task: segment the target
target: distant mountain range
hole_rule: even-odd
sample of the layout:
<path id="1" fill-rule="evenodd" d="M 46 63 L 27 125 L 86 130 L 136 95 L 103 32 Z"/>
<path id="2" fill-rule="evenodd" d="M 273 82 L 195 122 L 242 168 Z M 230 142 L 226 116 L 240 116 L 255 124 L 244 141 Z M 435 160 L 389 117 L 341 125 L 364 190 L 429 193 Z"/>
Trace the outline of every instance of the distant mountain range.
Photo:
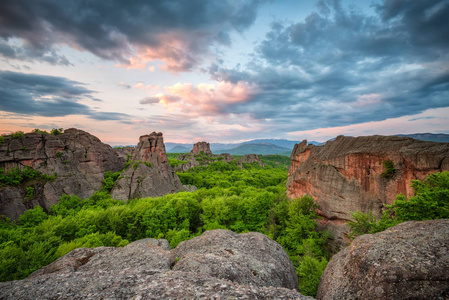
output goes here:
<path id="1" fill-rule="evenodd" d="M 449 143 L 449 134 L 445 134 L 439 133 L 440 134 L 424 133 L 419 133 L 415 134 L 399 134 L 396 136 L 404 136 L 420 140 L 425 141 L 440 142 L 445 143 Z"/>
<path id="2" fill-rule="evenodd" d="M 234 148 L 225 150 L 218 150 L 214 152 L 218 154 L 223 153 L 228 153 L 232 155 L 258 154 L 266 155 L 273 154 L 278 154 L 287 151 L 291 153 L 292 149 L 286 147 L 282 147 L 271 143 L 244 143 Z"/>
<path id="3" fill-rule="evenodd" d="M 286 156 L 290 156 L 291 153 L 295 144 L 301 142 L 283 139 L 256 139 L 240 143 L 210 143 L 211 151 L 216 154 L 227 153 L 238 155 L 252 154 L 252 153 L 265 155 L 270 154 L 277 154 Z M 405 136 L 424 141 L 443 142 L 449 143 L 449 134 L 416 133 L 418 134 L 398 134 L 395 136 Z M 167 142 L 165 145 L 167 153 L 189 153 L 194 144 L 182 143 L 173 143 Z M 321 145 L 325 144 L 325 142 L 308 141 L 308 144 Z M 328 141 L 335 140 L 335 138 L 333 138 Z"/>
<path id="4" fill-rule="evenodd" d="M 210 146 L 212 152 L 216 154 L 225 153 L 229 153 L 234 155 L 257 154 L 261 154 L 266 155 L 284 153 L 281 155 L 289 156 L 295 144 L 301 142 L 283 139 L 256 139 L 240 143 L 211 143 Z M 165 146 L 167 153 L 185 153 L 190 152 L 194 144 L 180 143 L 176 143 L 166 142 Z M 319 144 L 321 143 L 311 141 L 314 144 Z"/>

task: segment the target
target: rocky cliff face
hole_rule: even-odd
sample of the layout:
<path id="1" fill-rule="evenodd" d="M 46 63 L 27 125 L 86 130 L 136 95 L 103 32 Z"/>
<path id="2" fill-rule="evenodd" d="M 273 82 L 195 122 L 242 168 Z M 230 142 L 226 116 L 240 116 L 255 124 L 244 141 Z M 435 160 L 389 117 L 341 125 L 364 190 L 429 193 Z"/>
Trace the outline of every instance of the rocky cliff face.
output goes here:
<path id="1" fill-rule="evenodd" d="M 123 248 L 100 247 L 95 249 L 81 248 L 73 251 L 49 265 L 37 271 L 24 280 L 0 283 L 0 299 L 7 299 L 187 299 L 314 299 L 302 295 L 295 290 L 298 284 L 295 270 L 286 253 L 280 245 L 259 233 L 238 234 L 224 230 L 206 231 L 202 236 L 183 242 L 175 250 L 171 250 L 166 240 L 147 239 L 134 242 Z"/>
<path id="2" fill-rule="evenodd" d="M 329 263 L 321 278 L 317 296 L 317 299 L 418 299 L 449 299 L 449 220 L 431 220 L 433 221 L 409 222 L 403 223 L 379 233 L 360 236 L 353 241 L 351 245 L 335 255 Z"/>
<path id="3" fill-rule="evenodd" d="M 293 198 L 308 194 L 314 197 L 321 207 L 321 213 L 324 218 L 323 225 L 332 232 L 338 246 L 345 245 L 348 241 L 345 235 L 347 231 L 346 221 L 351 219 L 350 212 L 355 211 L 367 212 L 371 211 L 376 215 L 380 215 L 385 205 L 393 203 L 397 194 L 402 193 L 410 197 L 413 191 L 410 185 L 410 179 L 424 179 L 429 173 L 449 170 L 449 144 L 420 141 L 404 137 L 386 136 L 350 137 L 339 136 L 336 140 L 328 142 L 322 146 L 307 145 L 306 141 L 296 145 L 291 155 L 291 163 L 287 185 L 287 192 L 290 198 Z M 382 175 L 386 170 L 383 164 L 387 161 L 392 161 L 394 168 L 394 173 Z"/>
<path id="4" fill-rule="evenodd" d="M 112 198 L 127 201 L 125 200 L 136 198 L 162 196 L 168 193 L 180 191 L 183 187 L 177 175 L 168 163 L 162 133 L 154 132 L 148 135 L 140 136 L 138 144 L 132 152 L 132 160 L 130 165 L 120 176 L 111 192 Z"/>
<path id="5" fill-rule="evenodd" d="M 210 144 L 206 142 L 202 141 L 204 142 L 198 142 L 194 144 L 193 148 L 190 152 L 191 155 L 198 155 L 202 153 L 206 155 L 211 155 L 212 153 L 210 149 Z"/>
<path id="6" fill-rule="evenodd" d="M 26 210 L 38 205 L 48 210 L 51 205 L 56 204 L 59 198 L 64 194 L 78 195 L 82 198 L 88 197 L 101 188 L 104 171 L 120 171 L 124 164 L 119 159 L 112 148 L 108 145 L 104 144 L 96 137 L 84 131 L 71 128 L 58 135 L 53 135 L 37 133 L 30 133 L 21 138 L 14 139 L 10 136 L 5 137 L 5 143 L 0 144 L 0 168 L 9 169 L 18 167 L 22 169 L 27 166 L 37 170 L 44 174 L 51 175 L 57 173 L 56 179 L 49 182 L 31 182 L 29 186 L 34 188 L 35 194 L 31 199 L 25 199 L 25 186 L 0 188 L 0 215 L 3 214 L 10 218 L 15 220 Z"/>

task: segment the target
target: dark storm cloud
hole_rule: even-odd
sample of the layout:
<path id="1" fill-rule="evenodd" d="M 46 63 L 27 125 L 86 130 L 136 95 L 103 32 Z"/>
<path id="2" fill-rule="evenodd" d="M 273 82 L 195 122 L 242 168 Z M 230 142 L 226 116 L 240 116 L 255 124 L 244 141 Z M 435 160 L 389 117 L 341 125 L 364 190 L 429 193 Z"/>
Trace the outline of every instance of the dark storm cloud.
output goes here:
<path id="1" fill-rule="evenodd" d="M 28 74 L 6 71 L 0 71 L 0 111 L 9 112 L 22 115 L 52 117 L 72 115 L 86 115 L 91 118 L 99 120 L 118 120 L 125 119 L 127 115 L 118 113 L 98 112 L 79 102 L 81 100 L 97 100 L 93 97 L 94 91 L 88 89 L 78 82 L 72 81 L 62 77 L 48 76 L 32 74 Z"/>
<path id="2" fill-rule="evenodd" d="M 263 0 L 225 1 L 192 0 L 150 1 L 143 0 L 127 1 L 75 1 L 41 0 L 30 1 L 24 0 L 2 0 L 0 4 L 0 37 L 4 40 L 0 45 L 0 52 L 4 57 L 22 59 L 44 59 L 52 63 L 67 64 L 66 59 L 55 52 L 55 44 L 65 44 L 86 50 L 101 58 L 127 64 L 130 58 L 138 54 L 146 55 L 151 59 L 165 59 L 168 69 L 177 71 L 191 69 L 201 60 L 201 56 L 208 52 L 211 45 L 216 44 L 230 45 L 229 31 L 241 31 L 247 28 L 254 22 L 259 4 Z M 24 44 L 17 46 L 15 38 L 19 38 Z"/>
<path id="3" fill-rule="evenodd" d="M 338 1 L 319 1 L 318 11 L 311 14 L 302 22 L 286 25 L 280 22 L 274 23 L 264 39 L 258 46 L 251 62 L 244 68 L 223 68 L 219 62 L 208 68 L 212 78 L 233 83 L 247 82 L 255 86 L 248 101 L 229 104 L 222 108 L 228 113 L 250 113 L 254 118 L 292 131 L 348 125 L 420 113 L 427 109 L 449 106 L 449 57 L 448 52 L 449 38 L 449 1 L 423 0 L 404 1 L 386 0 L 375 5 L 375 14 L 367 15 L 353 7 L 345 7 Z"/>

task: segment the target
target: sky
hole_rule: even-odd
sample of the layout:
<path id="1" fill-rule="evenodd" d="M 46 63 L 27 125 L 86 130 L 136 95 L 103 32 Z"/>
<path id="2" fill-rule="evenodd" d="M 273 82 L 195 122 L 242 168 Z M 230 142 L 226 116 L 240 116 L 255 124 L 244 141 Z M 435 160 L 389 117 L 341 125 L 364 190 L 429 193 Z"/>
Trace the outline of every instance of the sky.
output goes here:
<path id="1" fill-rule="evenodd" d="M 165 142 L 191 143 L 202 140 L 210 142 L 235 142 L 263 138 L 325 141 L 341 134 L 355 136 L 379 134 L 385 135 L 415 133 L 449 133 L 449 0 L 271 0 L 149 0 L 119 1 L 1 0 L 0 5 L 0 133 L 74 127 L 87 131 L 112 145 L 136 145 L 139 136 L 155 131 L 163 133 Z"/>

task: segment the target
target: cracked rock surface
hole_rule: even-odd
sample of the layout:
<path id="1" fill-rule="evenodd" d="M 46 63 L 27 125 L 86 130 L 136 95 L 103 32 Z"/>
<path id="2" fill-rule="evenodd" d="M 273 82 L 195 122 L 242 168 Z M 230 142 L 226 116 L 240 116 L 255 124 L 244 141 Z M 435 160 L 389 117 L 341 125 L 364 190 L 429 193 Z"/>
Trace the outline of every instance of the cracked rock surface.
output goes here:
<path id="1" fill-rule="evenodd" d="M 74 250 L 51 264 L 37 271 L 24 280 L 0 283 L 0 299 L 216 299 L 314 299 L 301 295 L 297 290 L 297 281 L 293 266 L 287 255 L 280 245 L 259 233 L 236 234 L 225 230 L 211 230 L 201 236 L 182 243 L 175 249 L 170 250 L 166 240 L 147 239 L 136 241 L 122 248 L 102 247 L 91 249 L 83 248 Z M 198 262 L 204 262 L 204 268 L 194 267 Z M 175 265 L 177 257 L 181 258 Z"/>
<path id="2" fill-rule="evenodd" d="M 379 233 L 363 235 L 355 239 L 350 246 L 333 256 L 322 276 L 317 295 L 317 299 L 431 299 L 449 299 L 449 220 L 432 220 L 430 221 L 415 221 L 405 222 Z"/>

